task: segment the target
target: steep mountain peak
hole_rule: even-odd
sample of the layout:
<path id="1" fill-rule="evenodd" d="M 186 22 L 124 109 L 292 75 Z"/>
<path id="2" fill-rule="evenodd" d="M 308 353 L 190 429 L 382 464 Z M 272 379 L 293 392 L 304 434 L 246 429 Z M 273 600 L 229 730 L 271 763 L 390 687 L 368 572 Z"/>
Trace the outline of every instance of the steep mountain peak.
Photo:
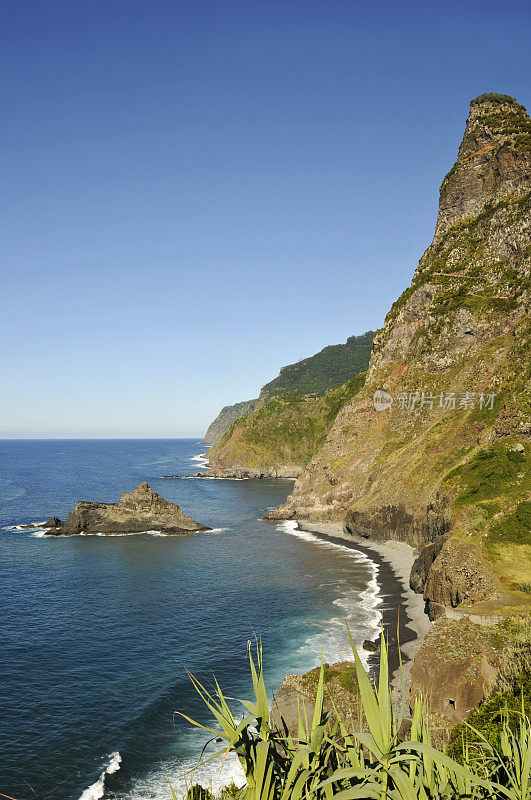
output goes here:
<path id="1" fill-rule="evenodd" d="M 531 120 L 524 106 L 508 95 L 486 93 L 472 100 L 464 134 L 458 153 L 457 161 L 444 179 L 440 191 L 439 213 L 435 235 L 437 239 L 458 221 L 478 214 L 487 202 L 494 202 L 511 195 L 519 195 L 529 191 L 531 180 Z"/>
<path id="2" fill-rule="evenodd" d="M 456 164 L 442 184 L 437 235 L 422 257 L 410 285 L 391 307 L 382 330 L 376 335 L 365 384 L 337 413 L 324 441 L 295 484 L 287 503 L 270 514 L 270 518 L 344 521 L 345 530 L 368 538 L 403 539 L 416 546 L 444 543 L 445 551 L 428 551 L 425 565 L 432 578 L 425 584 L 425 598 L 435 607 L 504 596 L 498 577 L 509 584 L 531 580 L 529 552 L 529 456 L 531 452 L 530 389 L 531 159 L 531 124 L 526 111 L 511 98 L 489 94 L 473 101 Z M 459 584 L 460 564 L 469 566 L 465 586 Z M 522 590 L 517 602 L 529 602 Z"/>

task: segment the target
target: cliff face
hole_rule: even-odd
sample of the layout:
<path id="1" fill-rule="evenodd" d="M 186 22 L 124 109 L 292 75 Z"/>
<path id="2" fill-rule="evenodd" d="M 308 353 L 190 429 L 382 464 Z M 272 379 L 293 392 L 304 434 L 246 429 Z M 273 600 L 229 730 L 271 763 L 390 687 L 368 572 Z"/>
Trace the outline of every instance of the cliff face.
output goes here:
<path id="1" fill-rule="evenodd" d="M 366 374 L 362 373 L 341 386 L 335 388 L 321 396 L 289 394 L 271 398 L 247 417 L 237 421 L 223 437 L 219 443 L 208 451 L 210 469 L 217 475 L 226 475 L 240 477 L 298 477 L 312 457 L 322 444 L 340 408 L 356 394 L 363 385 Z"/>
<path id="2" fill-rule="evenodd" d="M 473 101 L 456 163 L 442 183 L 435 238 L 421 259 L 411 285 L 394 304 L 376 338 L 364 388 L 340 410 L 322 446 L 304 470 L 286 504 L 273 513 L 272 517 L 343 520 L 348 531 L 368 537 L 403 539 L 416 546 L 460 536 L 466 543 L 477 574 L 468 587 L 486 586 L 492 580 L 492 564 L 500 578 L 513 582 L 504 552 L 508 546 L 519 563 L 524 582 L 531 581 L 529 528 L 508 520 L 530 497 L 528 460 L 531 433 L 529 292 L 531 256 L 530 252 L 531 122 L 524 108 L 508 96 L 485 95 Z M 454 604 L 483 599 L 466 586 L 452 601 L 441 566 L 451 544 L 434 556 L 431 582 L 424 575 L 420 586 L 433 593 L 433 601 Z"/>
<path id="3" fill-rule="evenodd" d="M 268 400 L 284 395 L 305 395 L 320 396 L 332 389 L 345 383 L 368 367 L 374 332 L 369 331 L 362 335 L 349 337 L 345 343 L 328 346 L 316 354 L 293 364 L 282 367 L 278 376 L 262 387 L 259 398 L 224 407 L 218 416 L 209 427 L 203 441 L 208 444 L 216 445 L 237 419 L 246 417 L 262 407 Z"/>
<path id="4" fill-rule="evenodd" d="M 237 419 L 247 416 L 255 410 L 259 399 L 254 399 L 223 407 L 219 414 L 209 426 L 202 441 L 206 444 L 210 445 L 214 445 L 218 443 L 226 432 Z"/>

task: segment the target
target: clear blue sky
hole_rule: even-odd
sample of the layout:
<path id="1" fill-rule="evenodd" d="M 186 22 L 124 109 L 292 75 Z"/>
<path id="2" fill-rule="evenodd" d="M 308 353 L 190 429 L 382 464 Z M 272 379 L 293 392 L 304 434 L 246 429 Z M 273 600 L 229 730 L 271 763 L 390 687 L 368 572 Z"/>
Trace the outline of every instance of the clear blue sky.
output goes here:
<path id="1" fill-rule="evenodd" d="M 0 7 L 1 154 L 1 353 L 0 436 L 181 436 L 201 434 L 222 405 L 251 397 L 285 365 L 355 333 L 380 326 L 391 303 L 409 283 L 418 260 L 433 235 L 440 181 L 455 159 L 471 98 L 487 91 L 508 92 L 530 108 L 531 96 L 529 48 L 531 8 L 528 2 L 397 0 L 141 0 L 3 0 Z"/>

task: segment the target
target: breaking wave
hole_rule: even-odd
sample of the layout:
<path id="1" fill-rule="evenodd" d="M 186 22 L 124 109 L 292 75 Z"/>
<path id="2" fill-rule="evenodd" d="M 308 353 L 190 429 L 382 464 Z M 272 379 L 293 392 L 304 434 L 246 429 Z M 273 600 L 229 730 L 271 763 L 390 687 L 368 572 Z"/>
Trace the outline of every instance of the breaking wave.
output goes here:
<path id="1" fill-rule="evenodd" d="M 94 783 L 84 790 L 79 800 L 99 800 L 105 795 L 105 784 L 106 776 L 114 773 L 119 770 L 122 759 L 120 753 L 116 751 L 110 754 L 107 767 L 103 770 L 98 779 Z"/>
<path id="2" fill-rule="evenodd" d="M 348 588 L 347 581 L 338 581 L 338 588 L 342 594 L 332 602 L 342 611 L 341 615 L 317 622 L 318 631 L 307 639 L 299 650 L 301 654 L 311 655 L 323 649 L 326 660 L 331 663 L 352 659 L 352 651 L 345 630 L 345 622 L 348 622 L 352 637 L 364 666 L 368 667 L 368 655 L 362 648 L 362 644 L 365 639 L 373 640 L 379 634 L 381 622 L 381 613 L 378 607 L 383 603 L 378 582 L 378 565 L 362 552 L 354 548 L 320 538 L 308 531 L 301 529 L 296 521 L 288 520 L 279 524 L 276 529 L 285 532 L 321 549 L 341 550 L 344 555 L 355 563 L 366 567 L 371 574 L 366 587 L 362 592 Z"/>
<path id="3" fill-rule="evenodd" d="M 235 754 L 228 755 L 221 769 L 223 759 L 219 758 L 201 766 L 194 772 L 197 762 L 197 758 L 191 758 L 187 761 L 168 759 L 163 761 L 160 766 L 149 773 L 135 779 L 133 785 L 125 792 L 116 796 L 121 800 L 168 800 L 169 794 L 168 778 L 177 797 L 185 797 L 192 775 L 194 784 L 199 784 L 214 793 L 218 792 L 233 781 L 236 785 L 242 787 L 245 783 L 245 776 Z"/>
<path id="4" fill-rule="evenodd" d="M 209 460 L 206 456 L 206 452 L 201 454 L 193 456 L 189 459 L 193 462 L 198 462 L 200 468 L 207 468 L 209 464 Z"/>

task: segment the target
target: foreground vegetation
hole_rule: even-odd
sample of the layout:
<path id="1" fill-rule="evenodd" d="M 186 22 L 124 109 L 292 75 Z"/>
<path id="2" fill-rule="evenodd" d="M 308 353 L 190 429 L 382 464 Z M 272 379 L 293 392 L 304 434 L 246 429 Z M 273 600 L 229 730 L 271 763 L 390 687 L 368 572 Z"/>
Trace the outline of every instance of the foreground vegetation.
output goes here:
<path id="1" fill-rule="evenodd" d="M 325 664 L 320 668 L 311 720 L 299 706 L 298 732 L 289 731 L 283 723 L 271 717 L 262 669 L 262 649 L 257 644 L 255 661 L 249 646 L 249 655 L 254 694 L 253 701 L 239 701 L 244 709 L 243 717 L 237 721 L 217 681 L 213 695 L 191 675 L 192 682 L 218 724 L 217 730 L 185 718 L 227 744 L 207 761 L 218 756 L 224 761 L 229 753 L 235 753 L 245 773 L 246 783 L 240 790 L 233 786 L 223 791 L 223 800 L 231 796 L 241 800 L 346 800 L 368 799 L 381 800 L 442 800 L 502 798 L 509 800 L 531 800 L 531 727 L 522 695 L 518 709 L 512 703 L 511 711 L 497 704 L 498 728 L 487 736 L 469 726 L 457 733 L 452 744 L 454 758 L 433 745 L 427 705 L 422 698 L 416 700 L 408 732 L 404 718 L 405 704 L 398 714 L 392 702 L 386 643 L 382 634 L 379 678 L 376 686 L 372 685 L 353 645 L 354 662 L 362 709 L 358 726 L 346 724 L 335 707 L 333 713 L 324 712 Z M 210 793 L 197 785 L 188 790 L 191 800 L 208 800 Z"/>

